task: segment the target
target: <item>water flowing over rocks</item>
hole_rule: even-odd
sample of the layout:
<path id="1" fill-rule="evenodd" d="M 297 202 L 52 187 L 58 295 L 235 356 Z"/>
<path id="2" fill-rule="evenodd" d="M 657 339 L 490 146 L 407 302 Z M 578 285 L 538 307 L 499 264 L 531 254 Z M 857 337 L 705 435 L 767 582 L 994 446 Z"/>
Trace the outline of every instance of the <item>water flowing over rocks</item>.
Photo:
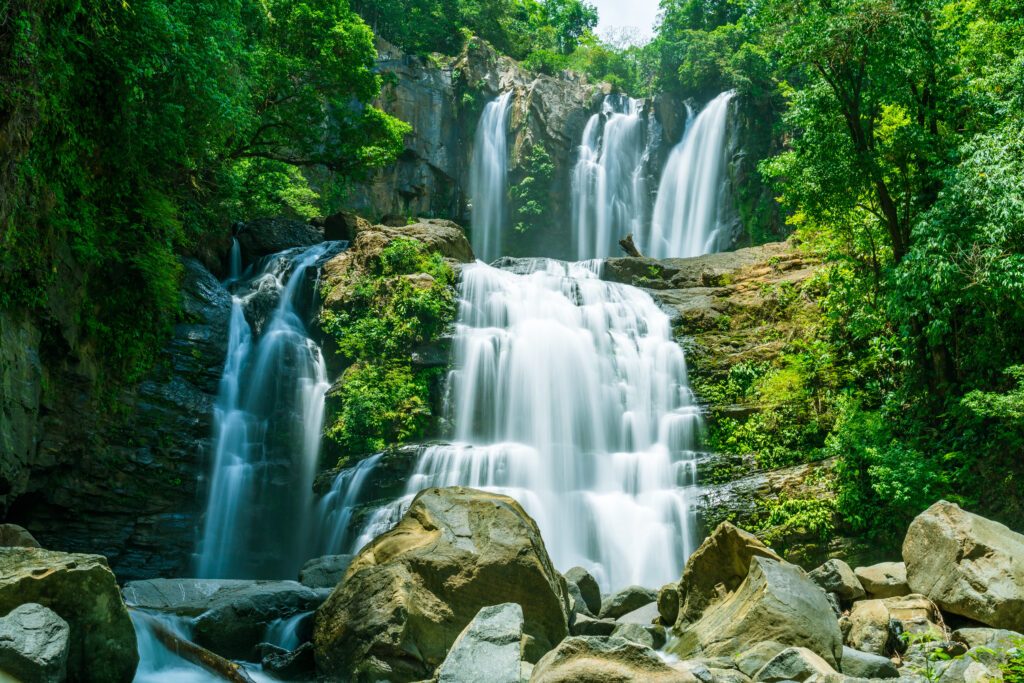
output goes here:
<path id="1" fill-rule="evenodd" d="M 913 591 L 924 594 L 942 609 L 997 628 L 1021 629 L 1024 624 L 1024 535 L 1013 532 L 1003 525 L 965 511 L 955 504 L 939 501 L 916 518 L 908 530 L 903 549 L 908 584 Z"/>
<path id="2" fill-rule="evenodd" d="M 66 622 L 70 630 L 66 665 L 68 680 L 101 683 L 127 683 L 132 680 L 139 660 L 134 629 L 112 573 L 103 557 L 93 555 L 71 554 L 32 548 L 0 548 L 0 614 L 10 615 L 11 610 L 28 603 L 36 603 L 49 609 Z"/>
<path id="3" fill-rule="evenodd" d="M 523 607 L 526 659 L 533 662 L 567 636 L 569 604 L 563 577 L 553 568 L 537 527 L 518 503 L 504 496 L 463 488 L 427 489 L 417 496 L 398 525 L 362 549 L 348 570 L 344 580 L 317 613 L 314 639 L 319 670 L 327 676 L 342 676 L 351 671 L 354 680 L 416 681 L 431 676 L 461 632 L 485 606 L 513 601 Z"/>

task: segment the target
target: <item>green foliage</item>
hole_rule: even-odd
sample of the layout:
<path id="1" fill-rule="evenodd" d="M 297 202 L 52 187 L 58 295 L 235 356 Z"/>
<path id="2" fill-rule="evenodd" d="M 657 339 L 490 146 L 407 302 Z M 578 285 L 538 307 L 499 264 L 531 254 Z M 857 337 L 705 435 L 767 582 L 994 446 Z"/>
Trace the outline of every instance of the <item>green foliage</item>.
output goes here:
<path id="1" fill-rule="evenodd" d="M 523 164 L 523 177 L 518 183 L 511 186 L 509 191 L 512 201 L 512 214 L 514 218 L 514 229 L 521 234 L 543 228 L 545 221 L 551 216 L 551 203 L 552 181 L 555 168 L 550 156 L 542 144 L 538 143 L 532 147 Z"/>
<path id="2" fill-rule="evenodd" d="M 781 494 L 778 499 L 768 499 L 759 503 L 758 522 L 754 531 L 767 545 L 784 549 L 790 538 L 812 536 L 820 542 L 827 542 L 835 530 L 836 512 L 836 500 L 829 498 L 791 498 Z"/>
<path id="3" fill-rule="evenodd" d="M 1007 653 L 1001 669 L 1005 683 L 1024 683 L 1024 639 L 1017 639 L 1012 649 Z"/>
<path id="4" fill-rule="evenodd" d="M 342 377 L 340 388 L 331 405 L 337 405 L 326 434 L 348 453 L 362 454 L 381 450 L 386 446 L 422 437 L 431 420 L 429 389 L 433 371 L 412 368 L 410 356 L 414 348 L 437 338 L 454 320 L 456 309 L 454 294 L 454 272 L 438 253 L 427 252 L 420 241 L 404 238 L 394 240 L 369 264 L 370 270 L 350 285 L 351 294 L 343 311 L 324 309 L 320 317 L 321 326 L 349 366 Z"/>
<path id="5" fill-rule="evenodd" d="M 32 314 L 48 335 L 43 345 L 91 350 L 109 384 L 136 380 L 149 368 L 177 314 L 181 251 L 216 252 L 232 221 L 268 212 L 310 216 L 322 208 L 322 197 L 371 166 L 387 163 L 397 155 L 406 126 L 367 105 L 380 89 L 371 31 L 341 0 L 237 0 L 230 2 L 64 0 L 52 3 L 16 2 L 5 4 L 0 23 L 0 145 L 10 157 L 12 171 L 0 174 L 0 305 Z M 316 190 L 299 169 L 327 169 Z"/>

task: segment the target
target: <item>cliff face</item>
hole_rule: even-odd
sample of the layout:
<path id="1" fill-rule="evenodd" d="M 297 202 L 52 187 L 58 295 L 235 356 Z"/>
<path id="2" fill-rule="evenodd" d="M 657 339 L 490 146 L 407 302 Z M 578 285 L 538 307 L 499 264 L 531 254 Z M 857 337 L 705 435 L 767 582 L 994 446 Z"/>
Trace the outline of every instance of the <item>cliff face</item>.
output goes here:
<path id="1" fill-rule="evenodd" d="M 97 398 L 90 352 L 63 338 L 66 347 L 59 356 L 45 350 L 44 337 L 34 323 L 0 313 L 0 448 L 0 510 L 6 520 L 26 526 L 46 548 L 99 553 L 106 555 L 121 579 L 187 573 L 201 507 L 197 487 L 205 471 L 205 454 L 210 453 L 213 407 L 226 352 L 231 297 L 198 261 L 186 260 L 182 291 L 182 318 L 163 350 L 160 362 L 143 382 L 113 397 Z"/>

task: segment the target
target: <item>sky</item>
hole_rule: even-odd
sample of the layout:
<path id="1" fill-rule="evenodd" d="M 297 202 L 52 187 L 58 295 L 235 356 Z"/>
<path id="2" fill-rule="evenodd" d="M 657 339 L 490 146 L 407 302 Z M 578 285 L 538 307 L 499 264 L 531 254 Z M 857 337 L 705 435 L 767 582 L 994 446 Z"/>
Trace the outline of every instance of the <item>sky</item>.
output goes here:
<path id="1" fill-rule="evenodd" d="M 635 27 L 643 39 L 650 39 L 653 35 L 653 28 L 658 10 L 659 0 L 588 0 L 598 8 L 600 20 L 597 32 L 603 37 L 609 29 L 624 27 Z"/>

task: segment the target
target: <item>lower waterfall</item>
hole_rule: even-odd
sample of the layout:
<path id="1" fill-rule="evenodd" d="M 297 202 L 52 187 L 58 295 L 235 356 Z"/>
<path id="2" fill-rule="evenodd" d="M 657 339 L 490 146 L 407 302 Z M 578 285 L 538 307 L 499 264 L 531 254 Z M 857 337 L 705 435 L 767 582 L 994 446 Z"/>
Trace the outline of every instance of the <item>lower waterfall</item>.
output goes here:
<path id="1" fill-rule="evenodd" d="M 448 383 L 447 414 L 454 426 L 452 443 L 423 446 L 402 498 L 371 513 L 358 534 L 348 533 L 362 486 L 381 456 L 375 456 L 340 474 L 333 492 L 324 498 L 322 515 L 332 523 L 326 552 L 353 552 L 395 523 L 415 494 L 426 487 L 464 485 L 507 494 L 518 500 L 537 522 L 556 566 L 563 571 L 580 564 L 592 572 L 606 591 L 632 584 L 657 586 L 677 578 L 697 539 L 691 499 L 695 478 L 695 444 L 702 419 L 688 387 L 684 352 L 673 338 L 669 317 L 643 290 L 598 279 L 599 261 L 573 263 L 539 259 L 506 262 L 504 270 L 478 262 L 463 268 L 453 364 Z"/>

